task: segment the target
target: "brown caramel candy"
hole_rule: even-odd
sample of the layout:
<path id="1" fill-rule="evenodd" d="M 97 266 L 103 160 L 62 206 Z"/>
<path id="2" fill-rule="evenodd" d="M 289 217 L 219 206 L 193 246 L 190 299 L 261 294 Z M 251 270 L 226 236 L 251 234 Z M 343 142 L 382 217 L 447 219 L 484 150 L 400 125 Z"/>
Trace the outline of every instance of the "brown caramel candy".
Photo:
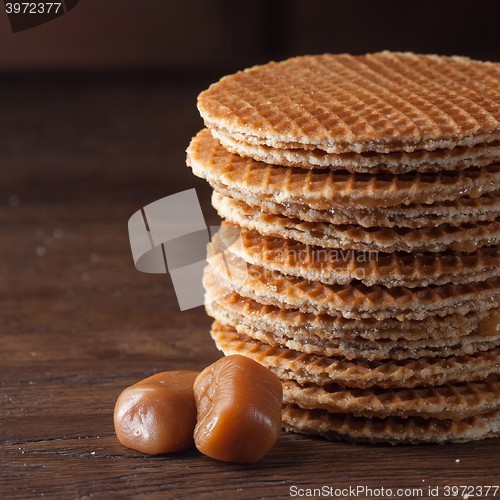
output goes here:
<path id="1" fill-rule="evenodd" d="M 252 463 L 261 459 L 274 445 L 281 431 L 282 386 L 279 378 L 266 368 L 249 358 L 239 355 L 232 355 L 219 360 L 201 372 L 194 383 L 194 391 L 198 414 L 194 438 L 197 449 L 208 456 L 223 461 Z"/>
<path id="2" fill-rule="evenodd" d="M 143 380 L 123 391 L 116 402 L 114 413 L 114 424 L 117 437 L 123 445 L 138 451 L 149 454 L 155 454 L 182 451 L 193 445 L 193 433 L 196 423 L 196 408 L 193 390 L 193 383 L 199 372 L 191 371 L 174 371 L 160 373 Z"/>

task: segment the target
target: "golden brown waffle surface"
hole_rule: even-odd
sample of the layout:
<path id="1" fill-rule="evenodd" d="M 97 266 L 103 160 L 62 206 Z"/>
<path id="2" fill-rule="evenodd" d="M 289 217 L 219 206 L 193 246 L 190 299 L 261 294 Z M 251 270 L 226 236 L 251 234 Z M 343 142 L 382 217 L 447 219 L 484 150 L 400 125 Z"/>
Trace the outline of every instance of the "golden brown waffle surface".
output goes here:
<path id="1" fill-rule="evenodd" d="M 271 199 L 276 203 L 301 203 L 318 210 L 325 210 L 336 206 L 366 208 L 386 207 L 449 200 L 470 195 L 476 198 L 485 193 L 500 189 L 500 165 L 496 163 L 479 169 L 475 167 L 457 171 L 424 174 L 415 172 L 402 175 L 392 174 L 355 174 L 347 172 L 330 172 L 275 166 L 229 153 L 205 128 L 193 139 L 187 150 L 187 161 L 195 174 L 208 180 L 215 189 L 227 189 L 266 200 Z"/>
<path id="2" fill-rule="evenodd" d="M 475 167 L 457 171 L 424 174 L 415 172 L 403 175 L 389 174 L 354 174 L 347 172 L 327 172 L 275 166 L 230 153 L 206 130 L 202 130 L 192 141 L 187 150 L 187 160 L 196 175 L 206 178 L 214 188 L 223 188 L 263 199 L 272 199 L 276 203 L 302 203 L 314 209 L 323 210 L 336 206 L 366 208 L 387 207 L 413 203 L 428 203 L 453 199 L 469 195 L 477 198 L 484 193 L 498 190 L 500 186 L 500 164 L 493 164 L 480 169 Z"/>
<path id="3" fill-rule="evenodd" d="M 428 286 L 415 288 L 401 287 L 367 286 L 354 281 L 346 285 L 335 284 L 329 285 L 283 274 L 254 265 L 247 264 L 247 274 L 243 277 L 235 277 L 228 274 L 224 265 L 224 259 L 220 259 L 205 268 L 205 273 L 213 276 L 224 286 L 245 296 L 265 304 L 275 305 L 282 308 L 296 309 L 313 314 L 325 314 L 350 318 L 368 318 L 373 317 L 381 320 L 392 317 L 400 320 L 411 319 L 422 319 L 431 315 L 445 315 L 453 313 L 465 314 L 471 311 L 485 311 L 500 306 L 500 278 L 492 278 L 482 282 L 459 285 Z M 227 250 L 225 254 L 226 262 L 235 267 L 241 266 L 241 260 Z"/>
<path id="4" fill-rule="evenodd" d="M 254 321 L 245 321 L 244 317 L 235 314 L 221 306 L 215 301 L 207 299 L 205 306 L 207 313 L 221 324 L 235 328 L 239 333 L 273 346 L 281 346 L 309 354 L 316 354 L 330 357 L 335 356 L 342 356 L 349 360 L 356 359 L 378 360 L 389 359 L 397 360 L 408 359 L 418 359 L 424 357 L 443 357 L 463 355 L 481 351 L 487 351 L 500 345 L 500 332 L 486 337 L 478 333 L 455 338 L 408 340 L 403 339 L 380 341 L 372 341 L 359 338 L 331 338 L 325 334 L 321 336 L 311 334 L 306 331 L 298 333 L 282 331 L 279 324 L 271 325 L 264 328 L 257 326 Z"/>
<path id="5" fill-rule="evenodd" d="M 430 150 L 458 146 L 470 146 L 499 139 L 500 133 L 500 65 L 493 63 L 485 63 L 462 57 L 445 57 L 404 53 L 381 52 L 359 56 L 337 55 L 304 56 L 256 67 L 225 77 L 200 94 L 197 107 L 208 126 L 242 143 L 263 144 L 277 149 L 316 148 L 332 153 L 373 151 L 385 153 L 396 151 Z"/>
<path id="6" fill-rule="evenodd" d="M 232 246 L 231 250 L 247 262 L 286 274 L 305 278 L 311 281 L 319 281 L 326 284 L 347 284 L 356 279 L 369 286 L 373 285 L 419 287 L 431 285 L 442 285 L 447 283 L 460 284 L 482 281 L 500 275 L 500 246 L 484 247 L 471 253 L 449 251 L 445 253 L 372 253 L 350 250 L 321 248 L 278 237 L 265 236 L 255 231 L 247 231 L 240 229 L 241 244 Z M 224 241 L 224 231 L 218 233 Z"/>
<path id="7" fill-rule="evenodd" d="M 482 167 L 497 162 L 500 155 L 500 143 L 496 141 L 471 147 L 462 147 L 458 146 L 452 149 L 440 149 L 432 151 L 420 150 L 409 153 L 401 151 L 386 154 L 369 152 L 361 153 L 352 152 L 335 154 L 326 152 L 320 149 L 277 149 L 261 144 L 255 144 L 239 142 L 230 136 L 212 128 L 211 133 L 229 152 L 242 155 L 264 163 L 309 169 L 316 168 L 326 168 L 330 170 L 346 170 L 350 172 L 371 173 L 386 173 L 401 174 L 409 172 L 437 172 L 449 170 L 460 170 L 471 166 Z"/>
<path id="8" fill-rule="evenodd" d="M 375 318 L 353 319 L 323 314 L 304 313 L 296 309 L 287 309 L 260 303 L 248 297 L 243 296 L 225 287 L 207 271 L 203 282 L 207 292 L 205 305 L 213 310 L 217 308 L 226 317 L 236 317 L 239 322 L 252 325 L 263 330 L 275 330 L 289 337 L 306 338 L 310 337 L 325 340 L 340 339 L 350 341 L 373 341 L 382 347 L 390 342 L 447 341 L 452 343 L 470 335 L 477 330 L 483 320 L 489 318 L 492 312 L 472 312 L 466 315 L 454 314 L 443 316 L 429 316 L 422 320 L 408 320 L 400 321 L 394 318 L 379 320 Z M 495 329 L 489 335 L 500 335 Z"/>
<path id="9" fill-rule="evenodd" d="M 383 389 L 376 386 L 366 389 L 348 389 L 335 384 L 321 387 L 311 383 L 302 385 L 292 380 L 283 381 L 284 400 L 285 404 L 295 404 L 305 409 L 322 409 L 332 413 L 349 413 L 357 417 L 404 417 L 419 416 L 424 418 L 451 419 L 458 420 L 500 409 L 500 376 L 492 375 L 481 381 L 469 382 L 457 384 L 450 384 L 434 387 L 387 389 Z"/>
<path id="10" fill-rule="evenodd" d="M 252 196 L 243 196 L 235 192 L 222 189 L 213 193 L 212 203 L 222 217 L 228 219 L 251 219 L 264 221 L 269 218 L 269 224 L 274 220 L 269 217 L 274 215 L 286 219 L 296 219 L 295 224 L 304 223 L 330 223 L 334 225 L 358 225 L 362 227 L 412 228 L 437 227 L 444 225 L 458 226 L 467 223 L 476 223 L 486 221 L 493 221 L 500 216 L 500 192 L 488 193 L 476 199 L 465 197 L 446 202 L 437 202 L 430 204 L 412 204 L 408 206 L 403 206 L 375 209 L 354 209 L 347 207 L 338 207 L 333 210 L 315 210 L 306 205 L 291 203 L 279 204 L 269 200 L 261 200 Z M 311 233 L 315 228 L 311 226 Z"/>
<path id="11" fill-rule="evenodd" d="M 369 442 L 373 443 L 386 442 L 396 445 L 406 443 L 416 444 L 427 443 L 465 442 L 500 436 L 500 411 L 498 410 L 460 420 L 444 420 L 417 417 L 401 418 L 396 417 L 378 418 L 355 417 L 349 414 L 340 414 L 330 413 L 324 410 L 305 410 L 295 405 L 284 405 L 282 416 L 285 430 L 310 435 L 320 435 L 332 440 L 342 440 L 350 442 Z"/>
<path id="12" fill-rule="evenodd" d="M 476 352 L 470 355 L 452 356 L 445 358 L 428 357 L 417 359 L 372 361 L 362 359 L 348 360 L 342 357 L 331 357 L 308 354 L 282 347 L 269 345 L 238 333 L 233 327 L 223 325 L 215 321 L 212 327 L 211 334 L 217 346 L 225 355 L 240 354 L 250 357 L 270 369 L 283 380 L 294 380 L 301 384 L 311 383 L 322 386 L 334 383 L 344 387 L 359 388 L 364 389 L 375 385 L 388 389 L 403 387 L 410 388 L 428 385 L 433 386 L 470 381 L 481 380 L 493 374 L 500 374 L 500 347 L 484 352 Z"/>
<path id="13" fill-rule="evenodd" d="M 418 228 L 408 228 L 375 226 L 367 228 L 356 224 L 333 224 L 318 222 L 308 222 L 295 218 L 267 213 L 248 205 L 238 204 L 241 210 L 235 210 L 233 202 L 225 203 L 229 199 L 223 196 L 220 201 L 216 200 L 214 204 L 221 215 L 234 224 L 249 230 L 255 230 L 264 235 L 277 236 L 287 239 L 292 239 L 310 245 L 347 250 L 357 250 L 367 252 L 443 252 L 453 250 L 473 251 L 480 247 L 500 244 L 500 218 L 489 221 L 468 222 L 459 225 L 447 224 Z"/>
<path id="14" fill-rule="evenodd" d="M 284 390 L 283 423 L 285 430 L 357 442 L 422 443 L 462 442 L 500 435 L 500 65 L 467 58 L 384 52 L 374 54 L 305 56 L 255 67 L 227 76 L 199 95 L 198 106 L 206 126 L 191 140 L 186 158 L 195 175 L 207 180 L 214 190 L 212 204 L 226 221 L 212 239 L 204 278 L 206 311 L 215 321 L 210 332 L 218 348 L 226 354 L 241 354 L 257 361 L 280 377 Z"/>

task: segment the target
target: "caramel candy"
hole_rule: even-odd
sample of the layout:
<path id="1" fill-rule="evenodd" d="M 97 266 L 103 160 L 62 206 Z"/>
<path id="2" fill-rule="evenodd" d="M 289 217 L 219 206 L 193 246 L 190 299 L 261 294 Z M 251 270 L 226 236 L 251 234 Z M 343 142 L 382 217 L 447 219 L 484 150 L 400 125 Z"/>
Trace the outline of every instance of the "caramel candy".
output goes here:
<path id="1" fill-rule="evenodd" d="M 125 446 L 147 454 L 155 454 L 182 451 L 193 445 L 193 433 L 196 423 L 196 408 L 193 390 L 193 383 L 199 372 L 193 371 L 174 371 L 159 373 L 141 381 L 123 391 L 116 402 L 114 413 L 114 422 L 115 430 L 118 440 Z"/>
<path id="2" fill-rule="evenodd" d="M 219 360 L 201 372 L 194 383 L 194 391 L 198 413 L 194 436 L 196 447 L 206 455 L 222 461 L 231 462 L 253 463 L 261 459 L 274 445 L 281 431 L 282 386 L 279 378 L 265 367 L 247 357 L 239 355 L 232 355 Z"/>

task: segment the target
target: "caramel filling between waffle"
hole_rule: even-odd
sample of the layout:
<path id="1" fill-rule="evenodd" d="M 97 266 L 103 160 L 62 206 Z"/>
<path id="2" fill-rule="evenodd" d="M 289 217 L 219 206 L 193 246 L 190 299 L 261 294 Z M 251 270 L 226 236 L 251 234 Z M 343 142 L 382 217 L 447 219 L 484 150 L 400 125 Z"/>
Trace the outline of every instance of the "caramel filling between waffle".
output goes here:
<path id="1" fill-rule="evenodd" d="M 500 335 L 500 311 L 492 314 L 487 318 L 483 320 L 479 323 L 477 332 L 482 336 L 491 337 L 495 336 Z"/>
<path id="2" fill-rule="evenodd" d="M 470 241 L 458 242 L 456 241 L 451 243 L 450 248 L 455 251 L 471 253 L 477 250 L 478 248 L 478 244 Z"/>

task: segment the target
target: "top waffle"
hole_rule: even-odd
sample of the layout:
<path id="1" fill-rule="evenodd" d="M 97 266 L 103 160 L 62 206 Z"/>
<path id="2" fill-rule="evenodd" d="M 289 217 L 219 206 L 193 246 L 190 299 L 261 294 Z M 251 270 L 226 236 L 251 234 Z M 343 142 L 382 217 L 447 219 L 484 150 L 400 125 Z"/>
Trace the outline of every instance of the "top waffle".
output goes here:
<path id="1" fill-rule="evenodd" d="M 317 151 L 331 154 L 413 152 L 421 159 L 421 150 L 431 151 L 464 146 L 473 150 L 473 146 L 489 144 L 500 138 L 500 64 L 476 61 L 463 57 L 447 57 L 386 52 L 360 56 L 340 55 L 305 56 L 255 67 L 223 78 L 199 96 L 198 107 L 208 127 L 224 142 L 224 136 L 233 151 L 251 156 L 256 146 L 266 146 L 278 151 Z M 272 161 L 279 164 L 279 157 Z"/>

